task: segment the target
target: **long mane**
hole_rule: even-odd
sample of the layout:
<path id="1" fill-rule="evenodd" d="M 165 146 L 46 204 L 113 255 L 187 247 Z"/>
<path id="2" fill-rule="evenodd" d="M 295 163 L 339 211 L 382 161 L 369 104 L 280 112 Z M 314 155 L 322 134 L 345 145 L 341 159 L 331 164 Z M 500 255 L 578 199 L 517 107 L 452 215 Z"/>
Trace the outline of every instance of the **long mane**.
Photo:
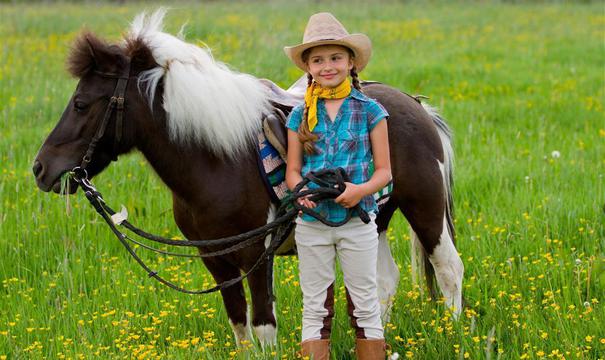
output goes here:
<path id="1" fill-rule="evenodd" d="M 166 10 L 160 9 L 149 15 L 142 13 L 135 17 L 126 38 L 127 42 L 141 42 L 148 46 L 158 66 L 139 74 L 139 89 L 147 95 L 150 106 L 152 106 L 158 84 L 163 81 L 163 107 L 167 115 L 168 128 L 171 139 L 176 142 L 202 144 L 218 155 L 223 154 L 233 158 L 253 140 L 260 129 L 260 119 L 269 107 L 266 89 L 256 77 L 231 70 L 224 64 L 214 59 L 209 49 L 201 47 L 185 42 L 179 33 L 179 37 L 163 32 L 161 27 Z"/>

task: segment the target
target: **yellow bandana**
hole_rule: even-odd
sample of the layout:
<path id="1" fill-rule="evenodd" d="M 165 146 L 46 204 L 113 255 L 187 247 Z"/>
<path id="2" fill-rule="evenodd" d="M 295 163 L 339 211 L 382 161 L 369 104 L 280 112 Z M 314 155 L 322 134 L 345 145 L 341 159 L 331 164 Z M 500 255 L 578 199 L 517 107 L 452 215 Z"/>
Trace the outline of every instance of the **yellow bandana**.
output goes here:
<path id="1" fill-rule="evenodd" d="M 317 115 L 317 101 L 319 98 L 326 99 L 341 99 L 347 97 L 351 91 L 351 84 L 347 79 L 334 88 L 322 88 L 320 84 L 316 83 L 315 81 L 309 86 L 307 88 L 305 96 L 305 103 L 307 110 L 309 130 L 312 131 L 318 122 Z"/>

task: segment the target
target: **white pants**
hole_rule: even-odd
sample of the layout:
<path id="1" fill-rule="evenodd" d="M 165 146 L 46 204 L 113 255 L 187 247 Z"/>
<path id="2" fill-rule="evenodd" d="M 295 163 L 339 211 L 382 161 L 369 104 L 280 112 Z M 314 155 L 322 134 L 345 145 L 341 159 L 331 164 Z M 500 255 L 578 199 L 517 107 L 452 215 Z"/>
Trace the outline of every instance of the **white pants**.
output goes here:
<path id="1" fill-rule="evenodd" d="M 326 339 L 330 337 L 331 323 L 334 312 L 335 259 L 338 254 L 347 293 L 348 308 L 352 326 L 356 329 L 356 338 L 379 339 L 384 338 L 376 282 L 378 236 L 375 221 L 375 215 L 371 214 L 372 221 L 365 225 L 357 216 L 341 227 L 329 227 L 318 221 L 310 222 L 297 218 L 296 223 L 295 236 L 299 260 L 300 283 L 303 294 L 303 310 L 302 341 L 310 339 Z"/>

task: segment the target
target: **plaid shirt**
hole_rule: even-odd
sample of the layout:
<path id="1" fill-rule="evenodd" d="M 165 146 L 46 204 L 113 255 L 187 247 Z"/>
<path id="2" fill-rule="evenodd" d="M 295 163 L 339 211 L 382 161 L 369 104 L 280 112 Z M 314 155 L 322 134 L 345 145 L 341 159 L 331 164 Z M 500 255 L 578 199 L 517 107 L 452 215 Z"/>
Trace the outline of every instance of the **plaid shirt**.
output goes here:
<path id="1" fill-rule="evenodd" d="M 303 176 L 312 171 L 342 167 L 348 174 L 352 183 L 359 184 L 367 182 L 371 178 L 370 167 L 372 159 L 370 132 L 380 121 L 388 116 L 386 110 L 376 101 L 368 97 L 354 88 L 352 88 L 350 95 L 344 100 L 333 123 L 328 116 L 323 99 L 318 99 L 317 110 L 318 123 L 312 132 L 320 137 L 315 143 L 317 154 L 309 155 L 304 152 L 302 172 Z M 319 204 L 315 210 L 331 221 L 340 221 L 345 218 L 347 210 L 330 199 Z M 297 132 L 302 119 L 304 103 L 295 107 L 290 114 L 285 127 Z M 376 213 L 378 209 L 373 196 L 369 195 L 361 199 L 360 204 L 364 210 Z M 303 220 L 310 221 L 317 221 L 312 217 L 303 213 Z M 316 188 L 316 184 L 310 183 L 308 188 Z"/>

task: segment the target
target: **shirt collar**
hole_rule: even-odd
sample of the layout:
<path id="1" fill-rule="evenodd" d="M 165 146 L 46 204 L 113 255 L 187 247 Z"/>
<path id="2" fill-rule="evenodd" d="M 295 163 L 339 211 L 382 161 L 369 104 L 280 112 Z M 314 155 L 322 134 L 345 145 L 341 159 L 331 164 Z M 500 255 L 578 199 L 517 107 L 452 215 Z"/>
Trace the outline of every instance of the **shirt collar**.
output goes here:
<path id="1" fill-rule="evenodd" d="M 358 100 L 366 102 L 369 101 L 369 98 L 364 94 L 358 90 L 354 88 L 352 88 L 349 96 L 354 98 Z"/>

